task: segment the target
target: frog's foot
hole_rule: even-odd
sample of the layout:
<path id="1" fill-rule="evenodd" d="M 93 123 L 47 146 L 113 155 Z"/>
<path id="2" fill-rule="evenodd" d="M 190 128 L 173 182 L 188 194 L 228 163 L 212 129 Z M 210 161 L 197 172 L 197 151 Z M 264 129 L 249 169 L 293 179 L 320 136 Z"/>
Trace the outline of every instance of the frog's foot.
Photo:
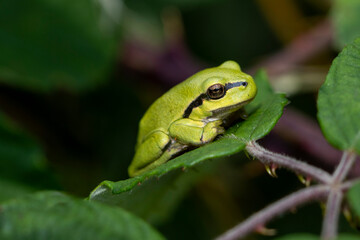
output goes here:
<path id="1" fill-rule="evenodd" d="M 223 122 L 221 121 L 223 120 L 218 120 L 216 121 L 210 122 L 205 126 L 202 134 L 200 140 L 202 144 L 204 144 L 212 141 L 217 136 L 225 132 L 225 129 L 221 126 Z"/>

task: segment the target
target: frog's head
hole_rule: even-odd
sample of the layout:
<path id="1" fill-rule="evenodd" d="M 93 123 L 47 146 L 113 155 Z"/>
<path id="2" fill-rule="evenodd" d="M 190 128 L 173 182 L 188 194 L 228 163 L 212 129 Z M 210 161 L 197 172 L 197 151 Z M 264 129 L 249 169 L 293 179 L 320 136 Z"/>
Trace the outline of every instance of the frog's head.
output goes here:
<path id="1" fill-rule="evenodd" d="M 235 61 L 227 61 L 217 67 L 208 69 L 202 72 L 203 75 L 201 83 L 200 90 L 202 93 L 199 97 L 198 102 L 202 102 L 197 107 L 193 109 L 193 116 L 196 118 L 200 118 L 204 119 L 204 117 L 209 118 L 222 119 L 226 117 L 230 114 L 238 110 L 249 102 L 255 97 L 257 90 L 256 86 L 252 77 L 242 72 L 240 67 Z"/>

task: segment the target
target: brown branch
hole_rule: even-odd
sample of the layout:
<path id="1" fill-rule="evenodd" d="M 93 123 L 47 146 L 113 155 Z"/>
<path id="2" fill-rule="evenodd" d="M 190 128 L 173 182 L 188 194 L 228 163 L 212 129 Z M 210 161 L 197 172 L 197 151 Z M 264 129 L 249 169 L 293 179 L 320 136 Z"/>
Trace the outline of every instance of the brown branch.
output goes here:
<path id="1" fill-rule="evenodd" d="M 288 72 L 301 63 L 303 63 L 308 60 L 330 47 L 332 42 L 333 31 L 329 20 L 325 19 L 309 31 L 299 36 L 295 40 L 282 50 L 275 54 L 267 58 L 256 65 L 249 69 L 249 73 L 253 74 L 260 68 L 265 68 L 270 76 L 273 76 Z"/>

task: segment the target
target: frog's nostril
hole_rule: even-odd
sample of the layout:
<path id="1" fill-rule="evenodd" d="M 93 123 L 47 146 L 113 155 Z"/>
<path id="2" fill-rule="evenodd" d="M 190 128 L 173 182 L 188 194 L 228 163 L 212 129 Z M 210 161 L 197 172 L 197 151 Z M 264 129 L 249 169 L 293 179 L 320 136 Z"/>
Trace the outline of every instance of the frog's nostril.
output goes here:
<path id="1" fill-rule="evenodd" d="M 242 82 L 242 84 L 241 85 L 245 87 L 249 84 L 246 82 Z"/>

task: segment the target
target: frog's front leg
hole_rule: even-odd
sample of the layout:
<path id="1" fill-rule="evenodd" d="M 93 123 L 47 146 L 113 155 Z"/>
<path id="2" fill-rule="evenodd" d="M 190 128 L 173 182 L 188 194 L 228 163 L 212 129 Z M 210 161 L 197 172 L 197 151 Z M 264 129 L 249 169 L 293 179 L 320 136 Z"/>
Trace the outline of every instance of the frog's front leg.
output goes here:
<path id="1" fill-rule="evenodd" d="M 189 145 L 193 145 L 198 146 L 207 143 L 211 141 L 218 135 L 224 133 L 224 128 L 220 125 L 223 123 L 222 120 L 218 120 L 214 121 L 206 122 L 198 120 L 194 120 L 186 118 L 180 119 L 174 122 L 170 125 L 169 130 L 170 136 L 178 142 Z"/>

